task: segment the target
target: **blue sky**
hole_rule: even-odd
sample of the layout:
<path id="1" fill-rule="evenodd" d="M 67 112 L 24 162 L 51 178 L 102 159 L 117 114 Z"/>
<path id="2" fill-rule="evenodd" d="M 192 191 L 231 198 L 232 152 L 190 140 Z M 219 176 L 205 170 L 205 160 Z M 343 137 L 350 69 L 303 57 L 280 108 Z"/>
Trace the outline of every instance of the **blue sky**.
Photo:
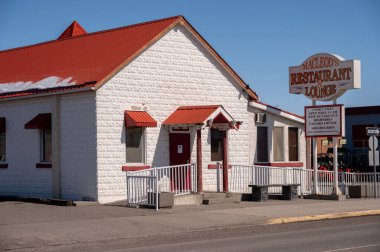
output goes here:
<path id="1" fill-rule="evenodd" d="M 278 0 L 256 1 L 191 0 L 133 1 L 80 1 L 4 0 L 0 0 L 0 50 L 56 39 L 60 33 L 75 19 L 89 32 L 112 28 L 175 15 L 183 15 L 258 94 L 264 102 L 301 114 L 305 105 L 310 105 L 311 101 L 303 96 L 288 93 L 288 67 L 301 64 L 307 57 L 319 52 L 327 52 L 337 54 L 347 59 L 360 59 L 362 64 L 362 89 L 348 91 L 337 101 L 348 106 L 359 106 L 380 105 L 380 0 L 328 0 L 308 1 L 292 0 L 282 1 Z"/>

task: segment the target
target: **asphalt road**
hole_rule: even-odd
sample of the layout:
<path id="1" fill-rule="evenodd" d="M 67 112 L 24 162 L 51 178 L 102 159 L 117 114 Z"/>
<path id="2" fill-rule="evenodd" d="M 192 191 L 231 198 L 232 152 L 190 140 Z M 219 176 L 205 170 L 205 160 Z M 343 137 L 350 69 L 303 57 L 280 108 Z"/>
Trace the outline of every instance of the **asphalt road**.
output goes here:
<path id="1" fill-rule="evenodd" d="M 215 234 L 208 237 L 206 233 L 202 240 L 150 246 L 131 249 L 111 250 L 114 251 L 196 251 L 251 251 L 318 251 L 328 252 L 337 251 L 357 251 L 364 252 L 373 251 L 380 252 L 380 216 L 374 216 L 372 217 L 354 218 L 325 221 L 277 225 L 270 227 L 267 226 L 262 228 L 262 232 L 255 230 L 251 235 L 249 228 L 241 228 L 240 233 L 238 229 L 234 230 L 230 238 L 225 236 L 232 230 L 227 229 L 214 231 L 224 237 L 215 239 Z"/>

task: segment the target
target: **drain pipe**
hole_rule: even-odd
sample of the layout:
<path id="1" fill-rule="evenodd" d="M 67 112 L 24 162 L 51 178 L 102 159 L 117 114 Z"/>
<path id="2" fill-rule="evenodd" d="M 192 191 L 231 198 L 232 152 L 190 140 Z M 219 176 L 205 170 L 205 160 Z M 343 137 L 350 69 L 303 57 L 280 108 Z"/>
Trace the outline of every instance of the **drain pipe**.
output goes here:
<path id="1" fill-rule="evenodd" d="M 61 103 L 60 105 L 61 100 L 60 95 L 53 96 L 52 107 L 53 107 L 52 112 L 52 187 L 52 191 L 53 197 L 57 199 L 61 199 L 62 195 L 61 194 L 61 131 L 60 124 L 61 118 L 60 111 Z"/>

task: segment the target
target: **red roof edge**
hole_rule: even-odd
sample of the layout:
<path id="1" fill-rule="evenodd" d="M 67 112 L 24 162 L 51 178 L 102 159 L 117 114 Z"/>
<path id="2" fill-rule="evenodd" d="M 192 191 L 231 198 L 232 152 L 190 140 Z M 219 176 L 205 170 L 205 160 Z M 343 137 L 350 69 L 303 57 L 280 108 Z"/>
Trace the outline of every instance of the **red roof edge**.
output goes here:
<path id="1" fill-rule="evenodd" d="M 304 117 L 294 113 L 290 112 L 289 111 L 278 108 L 265 103 L 257 101 L 252 101 L 254 102 L 268 107 L 279 111 L 282 112 L 286 113 L 293 116 L 297 117 L 301 119 L 304 119 Z"/>

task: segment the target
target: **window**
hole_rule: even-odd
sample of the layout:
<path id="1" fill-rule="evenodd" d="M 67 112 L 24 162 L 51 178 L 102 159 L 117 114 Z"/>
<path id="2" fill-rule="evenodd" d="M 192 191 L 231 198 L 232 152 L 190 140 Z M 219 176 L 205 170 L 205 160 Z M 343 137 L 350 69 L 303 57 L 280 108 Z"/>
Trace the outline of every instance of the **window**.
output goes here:
<path id="1" fill-rule="evenodd" d="M 293 127 L 289 127 L 288 130 L 288 145 L 289 157 L 289 161 L 299 161 L 298 158 L 298 128 Z"/>
<path id="2" fill-rule="evenodd" d="M 371 124 L 367 124 L 363 125 L 352 125 L 352 139 L 354 148 L 367 148 L 368 146 L 368 140 L 369 138 L 366 133 L 366 128 L 368 127 L 372 127 L 375 125 Z"/>
<path id="3" fill-rule="evenodd" d="M 6 160 L 6 141 L 5 124 L 5 118 L 0 118 L 0 162 L 5 162 Z"/>
<path id="4" fill-rule="evenodd" d="M 267 127 L 257 127 L 257 143 L 256 148 L 257 162 L 268 162 L 268 134 Z"/>
<path id="5" fill-rule="evenodd" d="M 129 163 L 145 163 L 145 139 L 144 128 L 140 127 L 126 127 L 126 162 Z"/>
<path id="6" fill-rule="evenodd" d="M 225 131 L 220 131 L 217 129 L 211 129 L 211 161 L 222 161 L 223 159 L 223 139 L 226 133 Z"/>
<path id="7" fill-rule="evenodd" d="M 52 160 L 52 133 L 51 129 L 42 129 L 40 130 L 41 134 L 41 161 L 46 162 L 51 162 Z"/>
<path id="8" fill-rule="evenodd" d="M 274 127 L 273 130 L 273 160 L 276 161 L 284 161 L 284 132 L 283 127 Z"/>

